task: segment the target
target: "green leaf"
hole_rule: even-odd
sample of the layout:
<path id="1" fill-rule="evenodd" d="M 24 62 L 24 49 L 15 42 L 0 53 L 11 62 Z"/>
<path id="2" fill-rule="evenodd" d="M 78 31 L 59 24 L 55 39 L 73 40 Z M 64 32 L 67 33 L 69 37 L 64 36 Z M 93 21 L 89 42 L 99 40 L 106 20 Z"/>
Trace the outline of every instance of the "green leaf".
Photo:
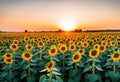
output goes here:
<path id="1" fill-rule="evenodd" d="M 71 69 L 69 73 L 70 76 L 72 77 L 78 73 L 78 69 Z"/>
<path id="2" fill-rule="evenodd" d="M 77 66 L 80 67 L 84 67 L 83 63 L 80 61 L 81 62 L 77 63 Z"/>
<path id="3" fill-rule="evenodd" d="M 100 62 L 98 63 L 102 62 L 98 59 L 94 59 L 95 62 Z"/>
<path id="4" fill-rule="evenodd" d="M 87 63 L 93 60 L 94 59 L 89 59 L 84 63 Z"/>
<path id="5" fill-rule="evenodd" d="M 98 75 L 89 75 L 89 78 L 90 82 L 94 82 L 98 80 L 99 79 Z"/>
<path id="6" fill-rule="evenodd" d="M 117 82 L 118 81 L 119 82 L 120 80 L 120 74 L 118 73 L 116 73 L 110 72 L 110 77 L 112 80 L 112 82 Z"/>
<path id="7" fill-rule="evenodd" d="M 30 71 L 34 72 L 32 73 L 37 73 L 37 70 L 33 68 L 30 68 Z"/>
<path id="8" fill-rule="evenodd" d="M 39 82 L 45 82 L 46 78 L 46 77 L 47 76 L 43 75 L 39 78 Z"/>
<path id="9" fill-rule="evenodd" d="M 0 77 L 4 77 L 9 73 L 7 72 L 2 72 L 0 75 Z"/>
<path id="10" fill-rule="evenodd" d="M 73 78 L 68 78 L 68 82 L 75 82 Z"/>
<path id="11" fill-rule="evenodd" d="M 63 80 L 58 76 L 56 76 L 56 81 L 59 82 L 63 82 Z"/>
<path id="12" fill-rule="evenodd" d="M 99 71 L 103 71 L 103 70 L 100 64 L 96 64 L 98 65 L 94 65 L 97 70 Z"/>
<path id="13" fill-rule="evenodd" d="M 30 82 L 35 82 L 35 76 L 33 74 L 30 76 L 28 76 L 27 81 Z"/>
<path id="14" fill-rule="evenodd" d="M 62 74 L 58 72 L 53 70 L 52 73 L 52 74 L 56 75 L 60 75 Z"/>
<path id="15" fill-rule="evenodd" d="M 86 66 L 83 71 L 83 73 L 90 71 L 92 68 L 92 66 Z"/>
<path id="16" fill-rule="evenodd" d="M 44 72 L 48 70 L 44 69 L 38 72 Z"/>
<path id="17" fill-rule="evenodd" d="M 59 72 L 60 72 L 60 69 L 56 67 L 55 66 L 53 70 Z"/>
<path id="18" fill-rule="evenodd" d="M 23 71 L 21 75 L 20 79 L 22 79 L 27 76 L 26 71 Z"/>

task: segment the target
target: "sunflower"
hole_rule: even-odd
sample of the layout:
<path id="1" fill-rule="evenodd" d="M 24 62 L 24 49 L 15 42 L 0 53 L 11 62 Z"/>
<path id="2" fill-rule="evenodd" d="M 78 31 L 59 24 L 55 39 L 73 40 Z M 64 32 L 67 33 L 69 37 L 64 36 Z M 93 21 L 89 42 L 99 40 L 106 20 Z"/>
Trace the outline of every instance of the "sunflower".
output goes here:
<path id="1" fill-rule="evenodd" d="M 107 44 L 107 42 L 106 41 L 102 41 L 101 44 L 102 45 L 106 46 Z"/>
<path id="2" fill-rule="evenodd" d="M 4 56 L 4 58 L 8 58 L 6 59 L 11 58 L 12 58 L 12 54 L 8 53 L 5 53 Z"/>
<path id="3" fill-rule="evenodd" d="M 114 41 L 110 41 L 110 46 L 114 46 L 115 44 L 115 42 Z"/>
<path id="4" fill-rule="evenodd" d="M 28 37 L 24 37 L 24 41 L 29 41 L 30 38 Z"/>
<path id="5" fill-rule="evenodd" d="M 117 53 L 112 54 L 111 58 L 114 62 L 119 60 L 120 58 L 120 53 L 116 52 Z"/>
<path id="6" fill-rule="evenodd" d="M 89 43 L 85 41 L 86 42 L 82 43 L 82 45 L 85 49 L 86 48 L 89 46 Z"/>
<path id="7" fill-rule="evenodd" d="M 18 50 L 19 46 L 16 44 L 11 44 L 10 47 L 10 49 L 14 51 Z"/>
<path id="8" fill-rule="evenodd" d="M 98 49 L 94 49 L 90 51 L 89 54 L 90 58 L 97 58 L 99 55 L 99 50 Z"/>
<path id="9" fill-rule="evenodd" d="M 62 45 L 64 44 L 60 43 L 56 46 L 59 48 L 60 48 L 61 44 Z"/>
<path id="10" fill-rule="evenodd" d="M 120 41 L 117 41 L 117 46 L 120 46 Z"/>
<path id="11" fill-rule="evenodd" d="M 12 58 L 4 58 L 4 62 L 7 64 L 12 64 L 13 63 Z"/>
<path id="12" fill-rule="evenodd" d="M 48 52 L 50 56 L 56 56 L 58 52 L 58 50 L 56 46 L 54 45 L 52 45 L 49 50 Z"/>
<path id="13" fill-rule="evenodd" d="M 64 54 L 67 50 L 67 46 L 64 44 L 62 44 L 59 49 L 62 54 Z"/>
<path id="14" fill-rule="evenodd" d="M 22 55 L 22 57 L 23 59 L 28 61 L 32 59 L 32 54 L 28 52 L 24 52 Z"/>
<path id="15" fill-rule="evenodd" d="M 18 44 L 20 42 L 17 40 L 13 40 L 13 44 Z"/>
<path id="16" fill-rule="evenodd" d="M 27 48 L 25 49 L 31 51 L 33 48 L 34 47 L 30 44 L 27 44 L 25 47 Z"/>
<path id="17" fill-rule="evenodd" d="M 100 47 L 100 45 L 99 44 L 95 44 L 94 47 L 94 49 L 99 49 Z"/>
<path id="18" fill-rule="evenodd" d="M 47 72 L 51 72 L 54 68 L 55 66 L 55 62 L 53 60 L 49 62 L 47 66 L 46 65 Z"/>
<path id="19" fill-rule="evenodd" d="M 82 55 L 86 52 L 85 51 L 84 49 L 79 49 L 78 52 L 79 53 Z"/>
<path id="20" fill-rule="evenodd" d="M 102 52 L 105 52 L 106 48 L 106 46 L 102 45 L 101 45 L 99 49 L 101 53 Z"/>
<path id="21" fill-rule="evenodd" d="M 80 40 L 78 43 L 77 41 L 77 46 L 81 46 L 82 44 L 82 42 Z"/>
<path id="22" fill-rule="evenodd" d="M 38 47 L 40 47 L 40 48 L 44 46 L 44 42 L 40 41 L 39 43 L 38 41 Z"/>
<path id="23" fill-rule="evenodd" d="M 69 47 L 69 50 L 72 51 L 76 50 L 76 45 L 75 44 L 71 44 Z"/>
<path id="24" fill-rule="evenodd" d="M 46 43 L 48 46 L 50 44 L 50 40 L 47 40 Z"/>
<path id="25" fill-rule="evenodd" d="M 75 63 L 80 61 L 82 57 L 80 53 L 75 53 L 74 55 L 73 53 L 72 60 L 74 63 Z"/>

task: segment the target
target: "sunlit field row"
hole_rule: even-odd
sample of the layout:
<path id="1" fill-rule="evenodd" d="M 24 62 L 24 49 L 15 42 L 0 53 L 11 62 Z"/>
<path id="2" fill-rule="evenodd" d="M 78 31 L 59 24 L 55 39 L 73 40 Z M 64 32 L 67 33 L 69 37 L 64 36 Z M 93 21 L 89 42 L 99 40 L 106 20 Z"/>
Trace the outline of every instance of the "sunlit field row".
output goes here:
<path id="1" fill-rule="evenodd" d="M 52 33 L 45 32 L 47 33 L 0 33 L 0 82 L 52 82 L 115 82 L 120 81 L 120 61 L 119 63 L 120 57 L 120 33 L 118 32 L 92 32 L 94 33 L 88 32 L 77 33 L 71 32 L 62 32 L 58 33 L 50 32 Z"/>

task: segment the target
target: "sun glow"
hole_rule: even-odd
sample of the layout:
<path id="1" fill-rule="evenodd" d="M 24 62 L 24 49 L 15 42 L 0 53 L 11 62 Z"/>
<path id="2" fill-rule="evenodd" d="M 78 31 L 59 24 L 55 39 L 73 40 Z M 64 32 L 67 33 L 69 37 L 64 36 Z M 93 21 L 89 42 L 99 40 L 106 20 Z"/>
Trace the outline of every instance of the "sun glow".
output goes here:
<path id="1" fill-rule="evenodd" d="M 66 20 L 62 20 L 59 24 L 59 26 L 62 30 L 67 31 L 71 31 L 75 29 L 75 25 L 76 26 L 74 21 L 70 19 L 64 19 Z"/>

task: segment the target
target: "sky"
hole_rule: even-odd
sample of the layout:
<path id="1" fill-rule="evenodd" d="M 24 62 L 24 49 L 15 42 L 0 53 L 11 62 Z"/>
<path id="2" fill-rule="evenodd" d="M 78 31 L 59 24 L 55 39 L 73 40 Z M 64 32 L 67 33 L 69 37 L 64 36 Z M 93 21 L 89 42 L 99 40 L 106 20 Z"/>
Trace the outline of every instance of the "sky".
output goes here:
<path id="1" fill-rule="evenodd" d="M 68 28 L 73 23 L 74 30 L 75 29 L 89 30 L 114 29 L 120 29 L 120 0 L 0 0 L 0 30 L 3 31 L 23 31 L 26 29 L 30 31 L 52 30 L 56 30 L 65 28 L 64 25 L 63 25 L 63 28 L 62 25 L 63 24 L 68 24 Z"/>

